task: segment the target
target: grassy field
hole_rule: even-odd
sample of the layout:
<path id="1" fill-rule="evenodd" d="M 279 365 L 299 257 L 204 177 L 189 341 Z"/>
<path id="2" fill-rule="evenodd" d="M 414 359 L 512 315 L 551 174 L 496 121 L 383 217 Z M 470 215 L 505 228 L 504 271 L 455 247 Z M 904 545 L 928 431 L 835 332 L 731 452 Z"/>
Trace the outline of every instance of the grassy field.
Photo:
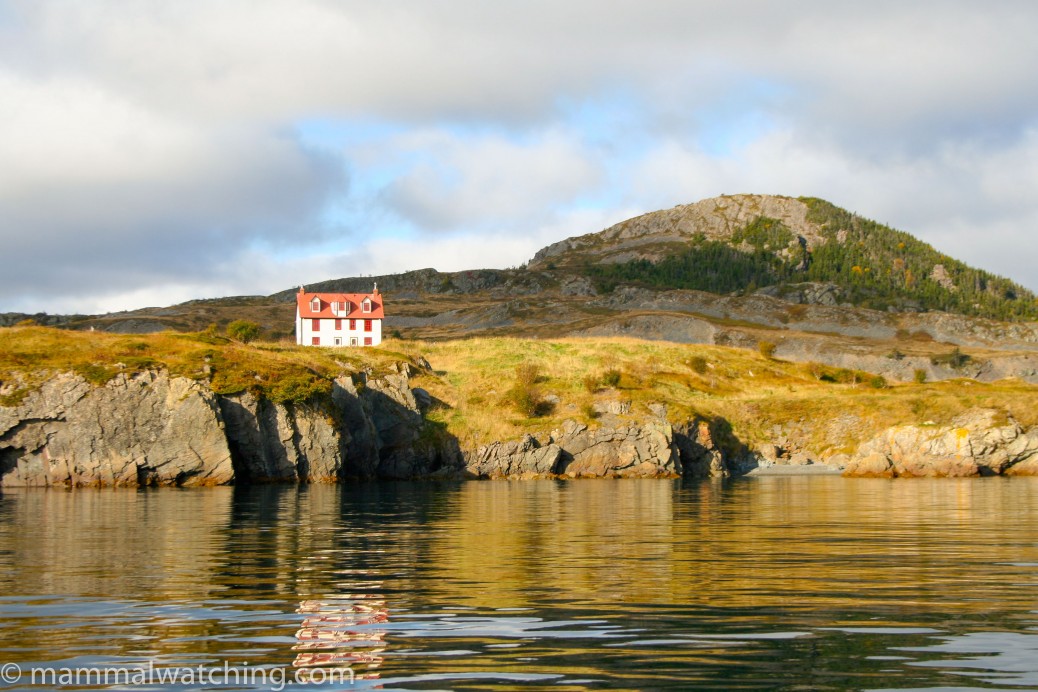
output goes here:
<path id="1" fill-rule="evenodd" d="M 944 424 L 971 407 L 992 407 L 1003 411 L 1027 427 L 1038 424 L 1038 387 L 1013 380 L 991 383 L 957 379 L 938 383 L 890 385 L 871 375 L 818 365 L 783 362 L 746 349 L 640 341 L 632 339 L 535 339 L 491 338 L 430 342 L 389 340 L 381 348 L 345 349 L 301 347 L 285 342 L 240 344 L 215 333 L 128 335 L 64 331 L 39 327 L 0 328 L 0 405 L 13 406 L 54 372 L 75 371 L 98 386 L 120 373 L 155 368 L 209 382 L 217 393 L 232 393 L 250 389 L 278 401 L 296 401 L 330 393 L 332 379 L 341 373 L 368 370 L 378 375 L 400 360 L 428 359 L 433 371 L 420 374 L 411 384 L 425 388 L 437 400 L 427 417 L 467 447 L 551 431 L 568 418 L 592 425 L 649 419 L 650 405 L 665 404 L 672 423 L 698 418 L 727 419 L 736 438 L 750 446 L 787 437 L 817 453 L 851 451 L 858 442 L 896 424 Z M 599 414 L 612 402 L 630 402 L 630 412 L 616 416 Z"/>

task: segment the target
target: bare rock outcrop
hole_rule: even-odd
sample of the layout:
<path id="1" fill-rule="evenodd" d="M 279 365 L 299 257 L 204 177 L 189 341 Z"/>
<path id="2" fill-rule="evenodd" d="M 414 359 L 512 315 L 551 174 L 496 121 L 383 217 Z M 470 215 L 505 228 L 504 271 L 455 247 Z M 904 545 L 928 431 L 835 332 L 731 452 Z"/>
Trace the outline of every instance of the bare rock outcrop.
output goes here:
<path id="1" fill-rule="evenodd" d="M 804 239 L 807 248 L 825 242 L 820 227 L 807 219 L 808 207 L 801 201 L 790 198 L 764 195 L 740 194 L 714 198 L 649 213 L 623 221 L 600 232 L 563 240 L 540 250 L 529 264 L 531 268 L 541 269 L 560 256 L 574 253 L 603 262 L 623 261 L 637 257 L 658 259 L 659 254 L 647 247 L 676 242 L 686 242 L 699 233 L 710 239 L 728 239 L 738 229 L 761 216 L 778 219 Z"/>
<path id="2" fill-rule="evenodd" d="M 119 376 L 99 387 L 72 373 L 54 375 L 15 407 L 0 407 L 0 486 L 77 486 L 206 485 L 266 482 L 332 482 L 348 478 L 423 476 L 460 470 L 462 463 L 456 442 L 436 436 L 423 437 L 424 421 L 410 386 L 411 367 L 407 364 L 380 378 L 361 377 L 359 388 L 348 374 L 335 379 L 330 399 L 277 403 L 251 391 L 218 396 L 205 383 L 155 370 Z"/>
<path id="3" fill-rule="evenodd" d="M 171 377 L 163 373 L 145 372 L 132 375 L 119 375 L 103 386 L 95 387 L 76 374 L 57 374 L 16 407 L 0 408 L 0 486 L 95 485 L 120 486 L 157 485 L 211 485 L 231 482 L 234 472 L 217 398 L 206 386 L 184 377 Z"/>
<path id="4" fill-rule="evenodd" d="M 724 454 L 718 443 L 719 432 L 717 423 L 704 420 L 695 420 L 676 427 L 674 438 L 679 451 L 684 476 L 694 478 L 727 478 L 730 474 Z"/>
<path id="5" fill-rule="evenodd" d="M 571 477 L 677 477 L 681 474 L 680 454 L 674 442 L 672 427 L 665 422 L 655 421 L 625 427 L 590 429 L 585 425 L 566 420 L 561 429 L 551 432 L 551 442 L 561 448 L 563 455 L 557 467 L 559 474 Z"/>
<path id="6" fill-rule="evenodd" d="M 220 407 L 225 422 L 228 442 L 234 462 L 236 479 L 243 482 L 325 482 L 338 480 L 343 472 L 343 461 L 350 436 L 347 430 L 337 425 L 334 417 L 314 404 L 274 403 L 246 391 L 240 395 L 220 396 Z"/>
<path id="7" fill-rule="evenodd" d="M 521 440 L 509 442 L 496 442 L 479 448 L 466 458 L 466 472 L 477 478 L 539 478 L 550 477 L 558 472 L 558 467 L 563 455 L 562 448 L 555 444 L 542 445 L 532 436 L 527 434 Z"/>
<path id="8" fill-rule="evenodd" d="M 897 426 L 862 444 L 846 465 L 843 475 L 859 477 L 967 477 L 985 475 L 1035 475 L 1038 471 L 1038 430 L 1024 431 L 1019 424 L 997 411 L 989 409 L 975 409 L 961 415 L 949 426 Z"/>

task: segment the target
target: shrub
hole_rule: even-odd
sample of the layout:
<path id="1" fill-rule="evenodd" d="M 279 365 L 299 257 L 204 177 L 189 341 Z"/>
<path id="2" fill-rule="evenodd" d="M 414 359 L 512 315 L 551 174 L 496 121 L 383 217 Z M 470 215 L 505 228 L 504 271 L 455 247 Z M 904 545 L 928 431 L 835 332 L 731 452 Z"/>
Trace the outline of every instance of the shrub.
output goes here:
<path id="1" fill-rule="evenodd" d="M 594 420 L 598 418 L 599 414 L 592 403 L 589 402 L 582 405 L 581 409 L 583 416 L 589 420 Z"/>
<path id="2" fill-rule="evenodd" d="M 540 367 L 530 363 L 522 363 L 516 367 L 515 373 L 516 379 L 515 385 L 505 394 L 505 401 L 520 414 L 527 418 L 531 418 L 540 415 L 545 411 L 544 402 L 536 385 L 540 377 Z"/>
<path id="3" fill-rule="evenodd" d="M 885 355 L 888 358 L 896 361 L 900 361 L 905 358 L 905 354 L 898 349 L 895 348 Z"/>
<path id="4" fill-rule="evenodd" d="M 539 393 L 532 387 L 518 384 L 506 393 L 506 401 L 520 414 L 527 418 L 531 418 L 537 415 L 540 402 Z"/>
<path id="5" fill-rule="evenodd" d="M 945 365 L 954 369 L 961 368 L 971 361 L 971 357 L 960 350 L 959 347 L 955 347 L 952 352 L 932 357 L 930 362 L 934 365 Z"/>
<path id="6" fill-rule="evenodd" d="M 923 369 L 915 369 L 913 374 L 913 378 L 916 383 L 921 384 L 925 383 L 927 380 L 927 372 Z"/>
<path id="7" fill-rule="evenodd" d="M 775 343 L 767 341 L 760 341 L 758 344 L 758 350 L 763 357 L 770 360 L 773 359 L 776 347 Z"/>
<path id="8" fill-rule="evenodd" d="M 588 393 L 593 394 L 597 392 L 599 388 L 600 381 L 598 377 L 593 375 L 588 375 L 583 378 L 583 386 Z"/>
<path id="9" fill-rule="evenodd" d="M 707 371 L 708 365 L 706 357 L 696 355 L 688 359 L 687 364 L 693 371 L 699 374 L 703 374 Z"/>
<path id="10" fill-rule="evenodd" d="M 540 368 L 536 364 L 524 363 L 516 366 L 516 380 L 518 384 L 529 387 L 535 384 L 538 380 L 540 376 Z"/>
<path id="11" fill-rule="evenodd" d="M 601 380 L 607 386 L 615 388 L 619 385 L 622 375 L 620 370 L 614 368 L 608 370 L 603 373 Z"/>
<path id="12" fill-rule="evenodd" d="M 885 379 L 882 375 L 874 375 L 869 378 L 868 382 L 870 387 L 877 389 L 882 389 L 887 387 L 887 383 Z"/>
<path id="13" fill-rule="evenodd" d="M 257 323 L 246 320 L 235 320 L 228 324 L 226 331 L 227 336 L 232 339 L 244 343 L 248 343 L 256 339 L 259 335 L 260 331 L 260 327 Z"/>

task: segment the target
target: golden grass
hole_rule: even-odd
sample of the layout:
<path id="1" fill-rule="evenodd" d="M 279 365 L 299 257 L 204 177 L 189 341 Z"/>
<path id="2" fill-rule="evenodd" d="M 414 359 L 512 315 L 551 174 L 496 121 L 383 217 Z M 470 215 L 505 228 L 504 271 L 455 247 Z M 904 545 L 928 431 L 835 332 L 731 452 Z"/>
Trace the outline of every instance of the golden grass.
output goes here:
<path id="1" fill-rule="evenodd" d="M 516 438 L 527 432 L 542 436 L 569 418 L 595 425 L 594 404 L 630 400 L 632 413 L 619 419 L 643 420 L 649 416 L 649 404 L 664 403 L 674 424 L 698 417 L 727 419 L 737 439 L 753 446 L 785 434 L 817 452 L 844 451 L 889 426 L 901 424 L 946 424 L 968 408 L 984 407 L 1002 410 L 1026 427 L 1038 425 L 1038 387 L 1013 380 L 990 383 L 962 380 L 872 388 L 867 374 L 763 358 L 757 351 L 704 345 L 687 345 L 622 338 L 521 339 L 504 337 L 432 342 L 389 340 L 380 348 L 344 349 L 304 347 L 283 343 L 239 344 L 203 333 L 136 335 L 74 332 L 38 327 L 0 328 L 0 405 L 13 405 L 54 372 L 76 371 L 97 385 L 120 373 L 159 368 L 197 379 L 208 379 L 219 394 L 251 390 L 282 402 L 327 394 L 334 376 L 365 370 L 384 374 L 394 362 L 427 358 L 434 371 L 420 374 L 412 385 L 423 387 L 440 402 L 427 416 L 466 447 Z M 507 395 L 516 384 L 518 366 L 536 366 L 540 375 L 534 385 L 542 400 L 558 401 L 531 419 L 516 412 Z M 618 385 L 589 390 L 585 382 L 613 369 L 622 373 Z"/>
<path id="2" fill-rule="evenodd" d="M 301 400 L 330 392 L 332 379 L 341 372 L 353 372 L 366 368 L 381 371 L 404 356 L 380 349 L 357 350 L 346 353 L 340 350 L 308 348 L 282 343 L 257 343 L 245 345 L 203 332 L 186 334 L 169 332 L 146 335 L 121 335 L 98 332 L 79 332 L 40 327 L 14 327 L 0 330 L 0 383 L 10 389 L 0 401 L 0 405 L 17 403 L 28 392 L 56 372 L 75 372 L 99 386 L 121 373 L 130 374 L 149 369 L 165 369 L 176 375 L 209 380 L 214 392 L 228 394 L 251 390 L 277 401 Z"/>
<path id="3" fill-rule="evenodd" d="M 420 383 L 449 406 L 430 414 L 467 445 L 515 438 L 527 432 L 539 434 L 557 427 L 567 418 L 592 423 L 587 414 L 591 404 L 615 399 L 632 401 L 630 419 L 645 419 L 649 403 L 666 403 L 672 423 L 699 417 L 728 419 L 737 438 L 751 445 L 774 440 L 776 426 L 816 450 L 848 451 L 864 438 L 892 425 L 931 422 L 944 424 L 971 407 L 990 407 L 1004 411 L 1026 426 L 1038 424 L 1038 387 L 1011 380 L 994 383 L 961 380 L 924 384 L 900 384 L 874 389 L 868 375 L 821 366 L 766 359 L 755 351 L 704 345 L 683 345 L 623 338 L 532 340 L 508 338 L 476 338 L 443 342 L 394 342 L 399 350 L 428 358 L 438 374 Z M 552 413 L 528 420 L 513 411 L 504 397 L 516 381 L 516 368 L 521 364 L 535 364 L 541 371 L 540 393 L 560 399 Z M 618 388 L 603 387 L 589 394 L 583 380 L 611 368 L 623 372 Z M 697 358 L 706 360 L 706 368 L 696 363 Z"/>

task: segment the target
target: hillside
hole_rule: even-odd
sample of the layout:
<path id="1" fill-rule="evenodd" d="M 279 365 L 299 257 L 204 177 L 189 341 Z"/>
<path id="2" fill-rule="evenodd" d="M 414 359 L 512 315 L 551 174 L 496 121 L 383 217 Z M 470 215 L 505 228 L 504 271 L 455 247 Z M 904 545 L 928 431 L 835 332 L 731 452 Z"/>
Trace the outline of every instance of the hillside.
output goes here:
<path id="1" fill-rule="evenodd" d="M 969 266 L 938 251 L 909 234 L 858 216 L 815 197 L 798 199 L 753 195 L 737 195 L 711 199 L 643 215 L 620 223 L 601 232 L 564 240 L 538 252 L 530 268 L 562 269 L 591 277 L 600 291 L 609 292 L 622 283 L 661 289 L 688 289 L 719 293 L 752 293 L 764 288 L 772 295 L 785 296 L 805 281 L 836 286 L 842 302 L 871 309 L 905 311 L 941 311 L 1000 320 L 1038 320 L 1038 301 L 1032 292 L 1002 277 Z"/>
<path id="2" fill-rule="evenodd" d="M 311 291 L 367 291 L 376 280 L 388 303 L 385 333 L 406 339 L 441 340 L 478 337 L 631 337 L 663 341 L 757 348 L 760 342 L 774 343 L 779 358 L 869 371 L 897 381 L 910 381 L 921 371 L 930 381 L 967 376 L 989 382 L 1011 376 L 1038 383 L 1038 328 L 1035 297 L 1026 289 L 946 256 L 907 234 L 862 218 L 820 200 L 737 194 L 641 215 L 592 234 L 570 238 L 540 250 L 527 267 L 505 270 L 483 269 L 446 273 L 427 268 L 390 276 L 342 278 L 306 284 Z M 0 327 L 28 319 L 43 325 L 124 333 L 197 332 L 242 318 L 260 323 L 268 340 L 292 339 L 295 287 L 267 296 L 244 296 L 191 301 L 178 305 L 93 316 L 0 315 Z"/>

